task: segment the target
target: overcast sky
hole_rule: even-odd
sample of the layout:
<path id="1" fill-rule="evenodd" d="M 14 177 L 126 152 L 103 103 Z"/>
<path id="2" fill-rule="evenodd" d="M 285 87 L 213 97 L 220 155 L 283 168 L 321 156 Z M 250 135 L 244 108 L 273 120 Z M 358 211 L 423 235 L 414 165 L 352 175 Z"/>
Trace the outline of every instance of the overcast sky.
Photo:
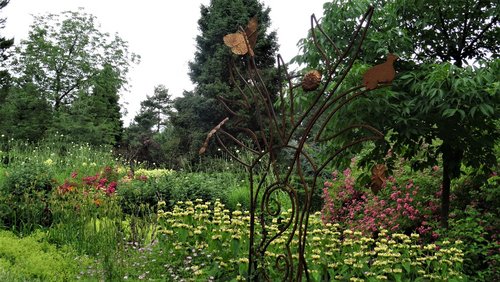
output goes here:
<path id="1" fill-rule="evenodd" d="M 193 86 L 188 76 L 188 62 L 193 60 L 196 45 L 195 38 L 198 33 L 197 22 L 200 16 L 200 4 L 209 4 L 210 0 L 183 0 L 179 1 L 159 0 L 129 1 L 131 0 L 13 0 L 2 10 L 0 16 L 8 18 L 4 29 L 1 34 L 7 37 L 14 37 L 16 44 L 22 39 L 26 38 L 33 19 L 32 15 L 38 15 L 48 13 L 56 13 L 84 7 L 86 12 L 95 15 L 101 26 L 101 30 L 112 34 L 117 32 L 121 38 L 129 42 L 129 50 L 141 56 L 141 63 L 132 67 L 129 74 L 129 80 L 128 91 L 122 93 L 122 103 L 126 103 L 128 114 L 124 118 L 126 126 L 139 110 L 140 101 L 144 100 L 146 95 L 152 95 L 155 85 L 163 84 L 169 89 L 169 93 L 174 97 L 180 97 L 184 90 L 192 90 Z M 271 8 L 272 29 L 277 31 L 281 54 L 286 62 L 298 53 L 296 45 L 298 40 L 305 37 L 310 25 L 310 15 L 314 12 L 318 18 L 322 15 L 322 4 L 328 0 L 309 0 L 305 1 L 287 0 L 261 0 L 266 6 Z"/>

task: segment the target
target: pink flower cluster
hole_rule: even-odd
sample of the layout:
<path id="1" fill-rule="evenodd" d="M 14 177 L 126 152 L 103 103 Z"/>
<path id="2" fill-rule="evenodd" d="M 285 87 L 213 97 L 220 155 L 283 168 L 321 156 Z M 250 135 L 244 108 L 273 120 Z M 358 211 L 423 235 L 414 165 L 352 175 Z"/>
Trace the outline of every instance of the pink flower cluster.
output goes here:
<path id="1" fill-rule="evenodd" d="M 82 179 L 85 185 L 90 186 L 96 189 L 97 190 L 104 190 L 107 195 L 111 195 L 112 194 L 116 191 L 117 183 L 116 181 L 110 181 L 105 177 L 98 173 L 97 175 L 84 177 Z"/>
<path id="2" fill-rule="evenodd" d="M 322 195 L 324 202 L 321 213 L 323 222 L 338 223 L 343 225 L 347 228 L 360 231 L 366 235 L 370 235 L 382 229 L 394 232 L 417 232 L 425 234 L 433 230 L 428 223 L 438 211 L 439 207 L 436 198 L 430 200 L 421 194 L 420 188 L 410 179 L 403 185 L 398 184 L 394 177 L 389 177 L 380 195 L 375 195 L 370 191 L 362 187 L 356 188 L 356 183 L 350 169 L 346 169 L 343 173 L 343 183 L 337 179 L 337 173 L 332 174 L 333 181 L 325 181 Z"/>
<path id="3" fill-rule="evenodd" d="M 113 169 L 110 167 L 105 167 L 102 172 L 91 176 L 86 176 L 81 178 L 81 183 L 78 183 L 77 180 L 78 173 L 76 171 L 71 173 L 71 180 L 65 180 L 64 184 L 59 186 L 59 192 L 63 194 L 69 192 L 77 191 L 78 186 L 84 190 L 81 191 L 85 194 L 89 194 L 89 189 L 95 189 L 95 191 L 103 191 L 108 196 L 113 195 L 116 191 L 118 183 L 109 179 L 115 178 Z"/>

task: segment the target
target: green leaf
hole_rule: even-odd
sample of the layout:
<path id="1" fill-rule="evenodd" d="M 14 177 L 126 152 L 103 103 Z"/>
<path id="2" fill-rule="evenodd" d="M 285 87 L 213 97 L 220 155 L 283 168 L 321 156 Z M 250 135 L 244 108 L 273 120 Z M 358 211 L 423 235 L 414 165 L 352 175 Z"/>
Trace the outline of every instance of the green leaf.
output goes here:
<path id="1" fill-rule="evenodd" d="M 479 107 L 480 111 L 486 116 L 488 117 L 494 113 L 494 111 L 493 107 L 487 104 L 480 104 Z"/>
<path id="2" fill-rule="evenodd" d="M 235 239 L 233 239 L 231 243 L 231 249 L 234 256 L 237 256 L 239 254 L 240 248 L 240 244 L 239 240 Z"/>
<path id="3" fill-rule="evenodd" d="M 459 115 L 460 113 L 461 120 L 464 120 L 465 118 L 465 112 L 463 110 L 459 109 L 458 110 Z"/>
<path id="4" fill-rule="evenodd" d="M 475 106 L 471 108 L 470 113 L 471 117 L 474 118 L 474 115 L 477 109 L 477 107 Z"/>
<path id="5" fill-rule="evenodd" d="M 443 111 L 442 116 L 445 117 L 450 117 L 454 115 L 456 113 L 457 109 L 445 109 L 447 110 Z"/>
<path id="6" fill-rule="evenodd" d="M 402 265 L 406 272 L 409 273 L 411 272 L 411 266 L 410 262 L 404 262 Z"/>

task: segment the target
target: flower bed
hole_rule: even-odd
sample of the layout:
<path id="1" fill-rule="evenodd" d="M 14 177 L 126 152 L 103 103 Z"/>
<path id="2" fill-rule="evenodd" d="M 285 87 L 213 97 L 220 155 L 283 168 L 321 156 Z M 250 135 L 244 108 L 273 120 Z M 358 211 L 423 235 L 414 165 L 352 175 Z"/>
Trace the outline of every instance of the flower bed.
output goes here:
<path id="1" fill-rule="evenodd" d="M 310 218 L 306 256 L 311 274 L 317 281 L 322 277 L 328 277 L 334 281 L 378 281 L 382 280 L 405 281 L 420 279 L 428 281 L 463 281 L 462 270 L 463 254 L 460 248 L 461 241 L 453 242 L 445 241 L 434 244 L 420 245 L 418 234 L 407 235 L 396 233 L 390 235 L 383 229 L 376 238 L 366 237 L 360 231 L 342 230 L 338 224 L 323 224 L 319 212 Z M 246 279 L 248 256 L 248 230 L 249 214 L 238 210 L 230 212 L 218 200 L 213 204 L 200 200 L 177 203 L 172 212 L 158 211 L 160 230 L 159 242 L 163 249 L 168 251 L 169 260 L 166 267 L 172 279 L 191 278 L 205 280 L 216 280 L 230 278 Z M 279 237 L 270 244 L 266 254 L 269 272 L 272 280 L 281 279 L 283 274 L 274 267 L 275 260 L 283 251 L 285 237 Z M 273 220 L 269 230 L 278 230 L 278 221 Z M 293 240 L 292 247 L 296 246 Z M 288 216 L 286 211 L 283 216 Z"/>

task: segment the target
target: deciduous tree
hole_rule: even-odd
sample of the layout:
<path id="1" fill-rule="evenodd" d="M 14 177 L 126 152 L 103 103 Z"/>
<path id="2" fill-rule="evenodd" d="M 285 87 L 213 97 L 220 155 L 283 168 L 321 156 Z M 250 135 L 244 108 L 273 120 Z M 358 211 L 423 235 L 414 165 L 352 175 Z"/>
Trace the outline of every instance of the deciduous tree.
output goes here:
<path id="1" fill-rule="evenodd" d="M 499 137 L 500 94 L 498 81 L 499 65 L 498 56 L 499 46 L 497 41 L 500 35 L 499 8 L 497 1 L 475 1 L 459 0 L 433 1 L 429 0 L 413 1 L 394 0 L 386 1 L 357 0 L 353 1 L 335 1 L 325 4 L 325 12 L 321 25 L 337 44 L 344 46 L 351 37 L 347 32 L 356 24 L 357 16 L 370 5 L 376 6 L 371 27 L 359 56 L 359 60 L 348 79 L 350 83 L 347 87 L 360 84 L 362 74 L 369 65 L 374 65 L 391 53 L 399 54 L 400 60 L 395 65 L 399 73 L 391 88 L 382 88 L 369 93 L 370 99 L 360 99 L 344 109 L 344 115 L 329 125 L 333 131 L 352 123 L 369 123 L 389 134 L 386 142 L 377 147 L 369 156 L 383 157 L 389 147 L 395 152 L 414 160 L 415 169 L 435 165 L 440 158 L 443 163 L 442 225 L 447 226 L 449 207 L 450 181 L 459 175 L 461 164 L 488 168 L 495 164 L 494 147 Z M 298 62 L 304 63 L 313 68 L 323 68 L 321 57 L 312 44 L 312 39 L 301 40 L 304 54 L 294 59 Z M 326 54 L 335 54 L 336 50 L 326 50 Z"/>
<path id="2" fill-rule="evenodd" d="M 93 80 L 103 69 L 106 64 L 116 71 L 121 82 L 120 87 L 126 85 L 126 76 L 130 65 L 138 60 L 138 56 L 128 51 L 128 43 L 116 34 L 112 36 L 99 30 L 96 17 L 81 10 L 64 12 L 60 14 L 51 14 L 35 16 L 29 32 L 28 39 L 21 42 L 17 50 L 14 70 L 21 86 L 27 83 L 33 83 L 51 103 L 57 111 L 63 104 L 71 104 L 82 90 L 88 93 L 93 84 Z"/>

